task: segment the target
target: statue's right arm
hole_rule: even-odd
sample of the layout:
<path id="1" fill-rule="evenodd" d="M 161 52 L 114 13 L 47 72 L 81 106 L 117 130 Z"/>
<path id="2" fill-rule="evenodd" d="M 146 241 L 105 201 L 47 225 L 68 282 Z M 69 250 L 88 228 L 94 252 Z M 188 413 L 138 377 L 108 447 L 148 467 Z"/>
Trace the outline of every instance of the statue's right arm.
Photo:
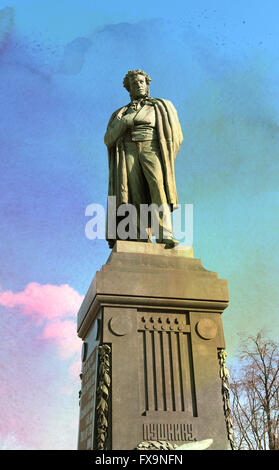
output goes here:
<path id="1" fill-rule="evenodd" d="M 108 124 L 106 133 L 104 139 L 104 141 L 109 150 L 116 142 L 126 131 L 129 127 L 133 127 L 134 123 L 132 117 L 128 115 L 123 116 L 122 108 L 120 111 L 113 114 Z"/>

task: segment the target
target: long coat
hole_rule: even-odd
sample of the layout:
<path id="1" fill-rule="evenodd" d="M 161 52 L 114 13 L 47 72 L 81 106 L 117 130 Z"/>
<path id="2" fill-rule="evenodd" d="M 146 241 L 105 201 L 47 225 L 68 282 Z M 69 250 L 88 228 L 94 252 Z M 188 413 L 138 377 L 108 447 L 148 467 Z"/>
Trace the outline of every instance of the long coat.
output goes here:
<path id="1" fill-rule="evenodd" d="M 156 120 L 156 128 L 161 154 L 161 160 L 164 178 L 164 185 L 167 201 L 172 209 L 176 207 L 178 203 L 175 179 L 174 163 L 182 142 L 183 138 L 181 127 L 178 118 L 176 110 L 171 102 L 165 99 L 153 98 L 147 98 L 154 105 Z M 108 196 L 116 196 L 116 207 L 124 203 L 131 203 L 129 196 L 129 188 L 128 184 L 123 134 L 113 145 L 109 146 L 107 136 L 111 125 L 117 116 L 122 116 L 129 106 L 124 106 L 113 113 L 109 121 L 105 138 L 105 142 L 108 147 L 109 175 Z"/>

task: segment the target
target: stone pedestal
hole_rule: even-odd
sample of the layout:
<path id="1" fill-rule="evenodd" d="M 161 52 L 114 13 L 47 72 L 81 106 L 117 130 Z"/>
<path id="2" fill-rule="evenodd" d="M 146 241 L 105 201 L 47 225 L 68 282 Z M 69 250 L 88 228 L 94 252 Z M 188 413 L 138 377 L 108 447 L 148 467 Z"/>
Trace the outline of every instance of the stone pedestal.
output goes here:
<path id="1" fill-rule="evenodd" d="M 163 245 L 144 243 L 117 241 L 106 264 L 96 273 L 78 314 L 78 334 L 83 340 L 83 356 L 79 440 L 78 449 L 134 449 L 143 441 L 166 441 L 180 445 L 188 441 L 213 439 L 212 449 L 230 449 L 224 413 L 218 351 L 225 348 L 221 314 L 228 304 L 227 281 L 218 279 L 218 275 L 203 268 L 199 259 L 194 259 L 191 248 L 166 249 Z"/>

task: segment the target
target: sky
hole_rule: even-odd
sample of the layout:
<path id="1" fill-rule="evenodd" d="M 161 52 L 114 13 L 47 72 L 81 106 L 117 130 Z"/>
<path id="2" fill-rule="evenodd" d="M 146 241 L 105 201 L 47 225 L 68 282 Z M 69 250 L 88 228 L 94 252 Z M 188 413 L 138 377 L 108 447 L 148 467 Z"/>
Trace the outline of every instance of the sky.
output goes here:
<path id="1" fill-rule="evenodd" d="M 78 401 L 81 341 L 76 335 L 76 315 L 93 277 L 106 261 L 110 252 L 104 239 L 89 240 L 85 235 L 86 207 L 94 202 L 106 206 L 108 179 L 107 151 L 103 139 L 108 120 L 113 111 L 130 101 L 122 81 L 128 70 L 140 68 L 151 76 L 151 96 L 169 99 L 177 109 L 184 138 L 175 166 L 179 203 L 193 204 L 194 223 L 193 244 L 195 257 L 201 259 L 203 266 L 228 280 L 230 304 L 223 314 L 223 321 L 229 364 L 236 360 L 239 349 L 239 335 L 254 335 L 262 328 L 271 339 L 279 340 L 278 309 L 279 302 L 278 223 L 279 201 L 278 179 L 279 161 L 279 52 L 278 20 L 279 8 L 277 0 L 234 0 L 141 1 L 138 5 L 124 0 L 103 2 L 88 0 L 0 0 L 0 111 L 2 116 L 0 130 L 1 155 L 0 162 L 1 187 L 0 210 L 0 323 L 2 334 L 0 349 L 0 404 L 1 408 L 0 445 L 2 449 L 77 449 Z"/>

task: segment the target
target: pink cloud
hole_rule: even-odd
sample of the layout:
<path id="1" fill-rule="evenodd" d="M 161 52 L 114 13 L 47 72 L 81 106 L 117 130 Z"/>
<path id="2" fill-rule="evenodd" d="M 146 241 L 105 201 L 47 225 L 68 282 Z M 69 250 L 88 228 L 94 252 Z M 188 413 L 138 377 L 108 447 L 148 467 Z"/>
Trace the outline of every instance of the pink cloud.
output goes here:
<path id="1" fill-rule="evenodd" d="M 39 339 L 52 341 L 56 344 L 59 357 L 62 359 L 75 358 L 80 354 L 81 344 L 81 340 L 77 337 L 76 322 L 71 319 L 76 316 L 83 299 L 81 295 L 71 287 L 66 284 L 60 286 L 48 284 L 43 285 L 34 282 L 28 284 L 24 290 L 15 293 L 11 291 L 0 291 L 0 305 L 10 309 L 14 309 L 24 315 L 29 317 L 34 322 L 39 322 L 43 321 L 44 325 L 41 333 Z M 74 374 L 74 370 L 78 370 L 74 362 L 69 371 L 71 378 Z"/>
<path id="2" fill-rule="evenodd" d="M 54 448 L 65 445 L 64 440 L 72 438 L 69 430 L 72 425 L 73 412 L 69 425 L 68 414 L 68 408 L 73 401 L 78 405 L 78 391 L 80 387 L 80 380 L 81 364 L 80 353 L 82 341 L 78 338 L 76 328 L 76 316 L 84 297 L 68 285 L 41 285 L 37 283 L 30 283 L 21 291 L 16 292 L 0 290 L 0 306 L 13 310 L 18 315 L 11 315 L 16 323 L 19 314 L 29 321 L 19 322 L 24 325 L 26 338 L 23 350 L 19 342 L 13 345 L 14 333 L 5 323 L 4 338 L 7 338 L 7 348 L 10 365 L 6 367 L 4 363 L 0 373 L 1 388 L 0 392 L 3 411 L 3 418 L 0 423 L 0 449 L 27 449 Z M 45 429 L 50 429 L 57 424 L 57 415 L 62 422 L 65 417 L 67 433 L 61 432 L 62 440 L 57 444 Z M 49 381 L 57 364 L 60 371 L 64 369 L 65 373 L 61 379 Z M 53 397 L 56 387 L 63 396 L 55 393 L 55 404 L 58 395 L 59 410 L 52 411 L 52 403 L 47 397 Z M 33 408 L 37 411 L 42 403 L 43 408 L 41 413 L 33 413 Z M 27 355 L 24 351 L 27 344 L 28 350 Z M 32 339 L 36 339 L 33 349 Z M 47 425 L 43 424 L 43 419 L 47 421 Z M 50 345 L 55 347 L 48 351 Z"/>
<path id="3" fill-rule="evenodd" d="M 0 446 L 0 450 L 25 450 L 27 449 L 22 446 L 22 442 L 19 442 L 17 436 L 11 433 L 6 435 L 1 436 L 0 442 L 1 442 Z"/>
<path id="4" fill-rule="evenodd" d="M 50 322 L 44 329 L 41 338 L 46 339 L 50 339 L 54 341 L 58 347 L 58 351 L 61 358 L 65 359 L 72 356 L 74 354 L 80 352 L 81 346 L 81 340 L 77 337 L 76 328 L 76 323 L 71 320 L 56 320 Z"/>
<path id="5" fill-rule="evenodd" d="M 64 318 L 76 315 L 83 300 L 83 296 L 82 296 L 70 286 L 66 284 L 58 286 L 49 284 L 41 285 L 38 283 L 33 282 L 28 284 L 24 290 L 16 293 L 9 291 L 4 291 L 0 292 L 0 305 L 9 308 L 19 310 L 22 314 L 34 317 L 38 319 L 49 319 Z"/>
<path id="6" fill-rule="evenodd" d="M 77 360 L 77 361 L 72 363 L 72 364 L 69 368 L 69 372 L 70 376 L 74 379 L 78 379 L 80 382 L 80 378 L 79 376 L 81 372 L 81 360 Z"/>

